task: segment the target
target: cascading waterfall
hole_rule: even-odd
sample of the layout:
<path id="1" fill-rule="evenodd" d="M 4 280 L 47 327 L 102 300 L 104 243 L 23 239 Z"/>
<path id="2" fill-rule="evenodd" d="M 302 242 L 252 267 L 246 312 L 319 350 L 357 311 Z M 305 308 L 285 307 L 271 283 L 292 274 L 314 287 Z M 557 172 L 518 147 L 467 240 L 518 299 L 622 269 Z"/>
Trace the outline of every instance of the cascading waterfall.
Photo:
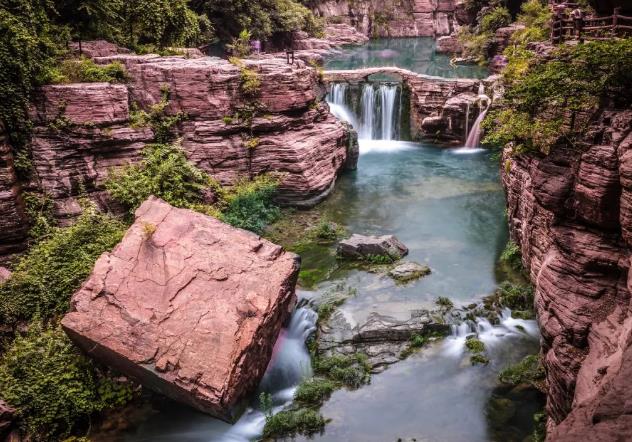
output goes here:
<path id="1" fill-rule="evenodd" d="M 477 100 L 481 106 L 481 110 L 468 134 L 467 127 L 469 116 L 469 102 L 468 105 L 466 119 L 466 127 L 467 139 L 465 145 L 465 149 L 471 149 L 479 147 L 481 131 L 481 124 L 490 106 L 490 99 L 485 93 L 484 87 L 483 83 L 480 82 Z"/>
<path id="2" fill-rule="evenodd" d="M 395 135 L 394 130 L 394 125 L 396 117 L 395 110 L 395 105 L 398 91 L 397 87 L 392 85 L 384 84 L 380 85 L 379 92 L 381 104 L 382 123 L 381 130 L 381 140 L 393 140 Z"/>
<path id="3" fill-rule="evenodd" d="M 465 350 L 465 343 L 468 338 L 472 336 L 476 336 L 487 346 L 493 346 L 501 341 L 504 336 L 511 335 L 527 335 L 533 337 L 539 337 L 539 332 L 537 324 L 534 320 L 526 320 L 513 318 L 510 309 L 506 308 L 500 312 L 500 323 L 493 326 L 487 318 L 478 317 L 474 320 L 468 320 L 455 324 L 451 324 L 451 335 L 443 342 L 443 351 L 445 355 L 460 356 Z"/>
<path id="4" fill-rule="evenodd" d="M 399 126 L 401 110 L 401 88 L 398 84 L 388 83 L 375 83 L 369 82 L 362 85 L 359 107 L 359 114 L 357 118 L 351 110 L 349 88 L 347 83 L 335 83 L 331 85 L 328 101 L 332 113 L 340 119 L 349 123 L 358 131 L 358 135 L 361 140 L 395 140 L 399 135 Z"/>
<path id="5" fill-rule="evenodd" d="M 305 343 L 307 339 L 316 329 L 317 314 L 309 308 L 299 308 L 294 312 L 287 328 L 283 328 L 274 346 L 273 355 L 258 389 L 258 393 L 264 392 L 272 394 L 273 413 L 281 411 L 285 405 L 293 399 L 295 388 L 303 379 L 312 376 L 311 358 Z M 251 408 L 243 415 L 236 424 L 230 427 L 229 431 L 218 438 L 223 442 L 245 442 L 259 437 L 262 433 L 265 422 L 265 416 L 262 410 Z"/>

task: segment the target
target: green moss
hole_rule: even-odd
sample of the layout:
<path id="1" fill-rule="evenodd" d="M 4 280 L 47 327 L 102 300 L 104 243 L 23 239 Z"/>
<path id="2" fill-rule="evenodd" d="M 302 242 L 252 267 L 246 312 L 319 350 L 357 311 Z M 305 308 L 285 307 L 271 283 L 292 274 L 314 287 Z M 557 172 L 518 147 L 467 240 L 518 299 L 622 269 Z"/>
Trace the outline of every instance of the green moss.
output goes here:
<path id="1" fill-rule="evenodd" d="M 509 26 L 507 25 L 511 24 L 512 18 L 509 12 L 506 8 L 501 6 L 497 6 L 488 11 L 481 19 L 480 28 L 482 32 L 488 32 L 495 33 L 498 28 Z"/>
<path id="2" fill-rule="evenodd" d="M 502 370 L 499 375 L 500 382 L 513 385 L 526 384 L 537 386 L 543 382 L 545 374 L 538 355 L 529 355 L 517 364 L 508 367 Z"/>
<path id="3" fill-rule="evenodd" d="M 104 252 L 109 250 L 121 240 L 126 228 L 124 224 L 110 216 L 99 213 L 93 205 L 86 205 L 83 212 L 74 225 L 64 228 L 51 228 L 46 238 L 42 238 L 18 263 L 11 278 L 0 286 L 0 322 L 12 324 L 22 319 L 31 319 L 37 312 L 45 319 L 67 312 L 70 298 L 90 272 L 97 258 Z"/>
<path id="4" fill-rule="evenodd" d="M 525 286 L 509 283 L 511 282 L 503 282 L 498 288 L 495 295 L 497 298 L 497 303 L 502 307 L 506 307 L 514 310 L 533 313 L 534 309 L 534 294 L 532 286 Z"/>
<path id="5" fill-rule="evenodd" d="M 309 408 L 295 409 L 285 410 L 266 418 L 266 422 L 263 431 L 263 438 L 276 438 L 301 434 L 310 435 L 322 431 L 326 423 L 326 421 L 321 414 L 316 411 Z"/>
<path id="6" fill-rule="evenodd" d="M 509 241 L 507 244 L 500 257 L 500 261 L 507 264 L 513 269 L 517 271 L 524 271 L 522 263 L 522 257 L 520 247 L 515 243 L 513 241 Z"/>
<path id="7" fill-rule="evenodd" d="M 483 342 L 476 338 L 471 338 L 466 340 L 465 344 L 467 349 L 472 353 L 476 354 L 485 352 L 485 345 Z"/>
<path id="8" fill-rule="evenodd" d="M 547 416 L 545 412 L 534 413 L 533 419 L 534 421 L 534 430 L 532 436 L 532 442 L 544 442 L 546 438 L 546 428 Z"/>
<path id="9" fill-rule="evenodd" d="M 490 362 L 488 357 L 482 354 L 475 354 L 470 357 L 470 363 L 473 365 L 486 365 Z"/>
<path id="10" fill-rule="evenodd" d="M 44 328 L 37 320 L 30 325 L 28 333 L 24 336 L 17 336 L 5 353 L 0 363 L 0 389 L 3 399 L 17 409 L 18 425 L 23 432 L 31 435 L 36 440 L 60 440 L 74 432 L 88 427 L 89 419 L 92 414 L 107 408 L 122 406 L 132 398 L 132 391 L 129 384 L 120 384 L 98 373 L 92 362 L 81 354 L 71 343 L 60 327 Z"/>
<path id="11" fill-rule="evenodd" d="M 273 199 L 278 187 L 279 181 L 275 177 L 268 175 L 261 175 L 251 180 L 242 180 L 237 183 L 224 194 L 224 206 L 221 216 L 222 220 L 236 227 L 243 228 L 261 234 L 267 225 L 274 222 L 280 217 L 281 213 L 278 207 L 274 204 Z"/>
<path id="12" fill-rule="evenodd" d="M 317 357 L 314 361 L 314 369 L 315 373 L 345 385 L 350 388 L 357 388 L 366 383 L 370 380 L 370 367 L 367 361 L 366 355 L 357 353 L 359 354 L 345 356 L 341 355 L 335 355 L 327 357 Z"/>
<path id="13" fill-rule="evenodd" d="M 297 403 L 302 406 L 313 406 L 322 404 L 323 401 L 327 399 L 336 388 L 336 384 L 329 379 L 317 378 L 311 378 L 304 381 L 297 387 L 294 398 Z"/>
<path id="14" fill-rule="evenodd" d="M 105 184 L 106 188 L 114 199 L 126 207 L 131 215 L 151 195 L 158 197 L 176 207 L 190 208 L 195 204 L 203 203 L 203 192 L 219 189 L 219 185 L 206 174 L 188 162 L 181 148 L 177 145 L 153 144 L 146 147 L 142 152 L 143 158 L 139 163 L 130 165 L 118 170 L 113 170 Z"/>
<path id="15" fill-rule="evenodd" d="M 308 234 L 309 238 L 322 242 L 328 243 L 329 242 L 333 242 L 345 235 L 345 229 L 332 222 L 322 219 L 321 219 L 318 224 L 309 230 Z"/>
<path id="16" fill-rule="evenodd" d="M 454 308 L 454 305 L 452 301 L 448 298 L 446 297 L 440 296 L 435 300 L 435 304 L 441 308 L 446 310 L 450 310 Z"/>
<path id="17" fill-rule="evenodd" d="M 397 260 L 389 255 L 377 255 L 369 254 L 364 257 L 363 260 L 371 264 L 378 265 L 386 265 L 394 263 Z"/>
<path id="18" fill-rule="evenodd" d="M 121 83 L 127 81 L 127 73 L 123 65 L 119 62 L 115 62 L 103 65 L 97 65 L 92 59 L 86 58 L 81 58 L 77 59 L 69 59 L 62 61 L 57 72 L 51 82 L 56 83 L 100 82 L 104 82 Z"/>

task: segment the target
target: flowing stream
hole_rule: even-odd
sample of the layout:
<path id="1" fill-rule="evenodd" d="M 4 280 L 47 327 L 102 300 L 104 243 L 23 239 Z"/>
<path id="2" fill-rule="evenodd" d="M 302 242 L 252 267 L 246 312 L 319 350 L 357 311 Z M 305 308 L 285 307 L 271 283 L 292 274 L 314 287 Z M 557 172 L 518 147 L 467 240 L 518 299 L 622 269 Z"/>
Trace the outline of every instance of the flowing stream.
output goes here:
<path id="1" fill-rule="evenodd" d="M 503 193 L 499 182 L 497 162 L 474 142 L 469 149 L 443 149 L 434 145 L 401 141 L 401 86 L 391 82 L 361 84 L 360 103 L 353 104 L 348 84 L 332 84 L 328 97 L 332 113 L 353 125 L 360 134 L 360 158 L 357 172 L 342 174 L 331 197 L 312 211 L 343 226 L 350 232 L 362 234 L 394 234 L 411 249 L 407 260 L 429 264 L 433 274 L 403 286 L 382 275 L 339 265 L 333 246 L 316 245 L 302 249 L 302 275 L 316 275 L 312 286 L 299 289 L 300 297 L 315 298 L 340 283 L 357 289 L 357 294 L 338 308 L 358 323 L 374 312 L 406 320 L 418 309 L 433 308 L 436 296 L 449 296 L 456 305 L 466 305 L 490 294 L 507 275 L 496 264 L 507 239 Z M 532 432 L 532 416 L 541 404 L 526 392 L 499 390 L 497 376 L 501 369 L 538 350 L 538 337 L 536 322 L 512 318 L 510 310 L 504 310 L 498 326 L 480 318 L 452 325 L 452 334 L 372 377 L 371 383 L 356 390 L 338 389 L 323 406 L 320 412 L 330 420 L 323 433 L 299 440 L 378 442 L 404 440 L 448 442 L 523 441 Z M 157 413 L 126 433 L 124 441 L 247 441 L 259 438 L 265 421 L 255 396 L 241 419 L 233 426 L 168 401 Z M 259 390 L 273 392 L 275 412 L 291 401 L 296 385 L 312 373 L 305 340 L 315 329 L 316 313 L 306 308 L 297 309 L 275 345 L 274 354 Z M 357 56 L 367 62 L 374 47 L 396 47 L 403 53 L 403 41 L 374 41 L 366 47 L 351 49 L 330 61 L 330 67 L 357 68 Z M 485 366 L 471 366 L 465 344 L 467 337 L 475 333 L 485 344 L 491 363 Z M 411 57 L 411 66 L 405 57 L 398 60 L 400 67 L 421 69 L 420 57 Z M 403 39 L 416 46 L 426 48 L 427 39 Z M 473 138 L 483 117 L 479 115 L 470 132 Z M 472 71 L 469 76 L 478 76 L 479 71 Z"/>

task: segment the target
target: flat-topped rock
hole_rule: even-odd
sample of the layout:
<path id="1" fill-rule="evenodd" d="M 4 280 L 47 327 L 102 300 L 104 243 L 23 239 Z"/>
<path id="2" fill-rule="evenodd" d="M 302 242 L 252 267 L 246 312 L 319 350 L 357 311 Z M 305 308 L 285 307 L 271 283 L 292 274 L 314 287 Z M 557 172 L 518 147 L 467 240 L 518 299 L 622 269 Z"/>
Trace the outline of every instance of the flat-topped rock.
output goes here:
<path id="1" fill-rule="evenodd" d="M 121 242 L 112 252 L 103 254 L 96 263 L 91 275 L 72 299 L 72 310 L 61 322 L 71 339 L 90 356 L 136 380 L 145 386 L 204 412 L 226 420 L 233 420 L 238 403 L 257 386 L 268 364 L 277 335 L 296 303 L 294 289 L 299 267 L 299 257 L 252 233 L 231 227 L 211 217 L 188 210 L 175 208 L 152 196 L 136 211 L 136 219 Z"/>
<path id="2" fill-rule="evenodd" d="M 344 257 L 359 259 L 369 258 L 373 256 L 381 256 L 396 260 L 400 259 L 408 253 L 408 248 L 397 239 L 394 235 L 374 236 L 368 236 L 353 234 L 350 238 L 340 242 L 338 246 L 338 254 Z"/>
<path id="3" fill-rule="evenodd" d="M 396 280 L 400 282 L 404 282 L 413 280 L 421 278 L 430 274 L 432 270 L 426 265 L 422 265 L 415 262 L 406 262 L 398 265 L 389 271 L 389 276 Z"/>

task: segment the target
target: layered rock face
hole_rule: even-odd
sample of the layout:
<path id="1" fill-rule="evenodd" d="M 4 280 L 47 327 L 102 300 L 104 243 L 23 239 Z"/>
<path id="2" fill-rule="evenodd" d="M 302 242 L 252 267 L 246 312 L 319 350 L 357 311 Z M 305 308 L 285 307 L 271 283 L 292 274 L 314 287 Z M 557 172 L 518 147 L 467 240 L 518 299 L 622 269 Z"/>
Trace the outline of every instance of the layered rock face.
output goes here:
<path id="1" fill-rule="evenodd" d="M 502 176 L 508 199 L 508 214 L 511 236 L 521 249 L 524 263 L 536 288 L 536 308 L 542 334 L 542 355 L 547 374 L 548 391 L 549 441 L 584 440 L 599 441 L 629 440 L 632 436 L 632 418 L 629 413 L 632 391 L 629 386 L 629 377 L 632 372 L 632 312 L 630 303 L 632 282 L 629 278 L 632 236 L 632 111 L 628 111 L 603 111 L 583 142 L 574 146 L 557 146 L 549 156 L 523 155 L 513 157 L 505 152 Z"/>
<path id="2" fill-rule="evenodd" d="M 24 249 L 28 225 L 25 214 L 23 202 L 20 197 L 21 189 L 15 172 L 13 151 L 4 132 L 4 128 L 0 125 L 0 214 L 3 214 L 0 218 L 0 263 L 2 263 L 2 258 L 7 257 Z M 2 272 L 0 269 L 0 283 L 2 280 Z"/>
<path id="3" fill-rule="evenodd" d="M 430 139 L 447 144 L 462 145 L 465 141 L 468 129 L 475 120 L 479 112 L 478 99 L 479 86 L 483 84 L 486 89 L 493 90 L 495 79 L 491 77 L 483 81 L 472 79 L 449 79 L 419 74 L 404 69 L 393 67 L 381 67 L 352 70 L 326 71 L 324 76 L 327 83 L 334 83 L 345 82 L 353 86 L 367 82 L 374 76 L 387 76 L 402 83 L 406 91 L 410 108 L 403 114 L 410 114 L 410 120 L 405 123 L 410 126 L 411 138 L 416 139 Z"/>
<path id="4" fill-rule="evenodd" d="M 72 299 L 72 309 L 62 320 L 62 326 L 74 342 L 91 356 L 169 397 L 226 420 L 232 420 L 239 401 L 256 387 L 268 364 L 277 335 L 296 303 L 294 289 L 299 267 L 299 257 L 251 233 L 231 227 L 213 218 L 188 210 L 175 208 L 152 196 L 136 211 L 136 220 L 121 242 L 112 252 L 103 254 L 97 262 L 91 275 Z"/>
<path id="5" fill-rule="evenodd" d="M 451 34 L 458 26 L 470 20 L 464 9 L 465 2 L 461 0 L 327 0 L 318 3 L 314 8 L 316 14 L 326 18 L 331 22 L 340 22 L 352 25 L 366 35 L 373 37 L 410 37 L 425 36 L 434 37 Z"/>
<path id="6" fill-rule="evenodd" d="M 346 127 L 329 114 L 327 105 L 321 99 L 324 93 L 316 71 L 300 59 L 290 65 L 283 59 L 271 57 L 245 61 L 244 67 L 256 73 L 261 83 L 259 90 L 249 95 L 242 90 L 242 68 L 216 58 L 161 57 L 149 55 L 117 54 L 94 58 L 97 63 L 122 62 L 130 76 L 127 84 L 90 83 L 43 86 L 37 96 L 31 112 L 34 124 L 32 143 L 33 179 L 27 186 L 51 197 L 55 203 L 56 216 L 62 220 L 72 218 L 79 212 L 78 195 L 85 193 L 104 207 L 113 208 L 103 190 L 103 184 L 112 169 L 139 160 L 141 149 L 155 138 L 152 128 L 135 126 L 130 120 L 135 109 L 148 110 L 159 102 L 167 90 L 170 99 L 164 115 L 185 114 L 185 121 L 174 127 L 175 135 L 181 137 L 183 150 L 191 161 L 226 185 L 263 173 L 278 172 L 281 176 L 278 202 L 287 204 L 312 205 L 324 198 L 332 188 L 337 176 L 356 154 L 357 146 Z M 1 220 L 3 245 L 23 237 L 24 224 L 18 197 L 19 187 L 15 183 L 10 148 L 0 147 L 0 203 L 3 214 L 11 214 Z M 255 139 L 256 148 L 248 148 L 248 141 Z"/>

